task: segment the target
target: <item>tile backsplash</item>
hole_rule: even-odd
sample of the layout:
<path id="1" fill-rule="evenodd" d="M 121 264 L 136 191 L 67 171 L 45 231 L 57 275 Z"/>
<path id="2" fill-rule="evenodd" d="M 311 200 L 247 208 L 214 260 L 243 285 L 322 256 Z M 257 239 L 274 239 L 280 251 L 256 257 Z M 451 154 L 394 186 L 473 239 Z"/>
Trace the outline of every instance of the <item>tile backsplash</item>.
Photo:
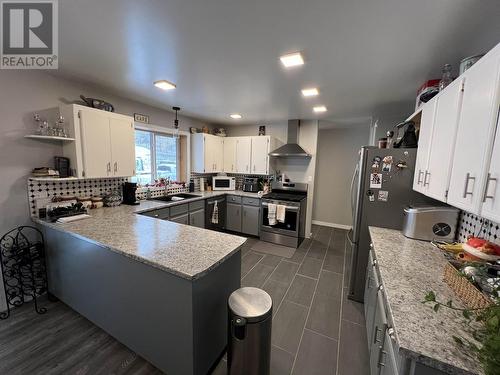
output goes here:
<path id="1" fill-rule="evenodd" d="M 470 235 L 478 236 L 486 239 L 497 244 L 500 244 L 500 224 L 496 223 L 473 214 L 465 211 L 462 211 L 459 218 L 459 225 L 457 235 L 457 239 L 462 242 L 465 242 Z"/>
<path id="2" fill-rule="evenodd" d="M 54 179 L 28 178 L 27 187 L 30 211 L 31 216 L 38 216 L 38 208 L 44 208 L 51 200 L 54 196 L 101 196 L 113 190 L 117 189 L 121 190 L 122 183 L 129 181 L 129 178 L 111 178 L 89 179 L 78 179 L 74 178 L 62 179 Z M 170 185 L 166 190 L 164 187 L 138 188 L 136 193 L 137 199 L 146 199 L 149 188 L 152 198 L 175 193 L 186 192 L 188 189 L 182 185 Z"/>

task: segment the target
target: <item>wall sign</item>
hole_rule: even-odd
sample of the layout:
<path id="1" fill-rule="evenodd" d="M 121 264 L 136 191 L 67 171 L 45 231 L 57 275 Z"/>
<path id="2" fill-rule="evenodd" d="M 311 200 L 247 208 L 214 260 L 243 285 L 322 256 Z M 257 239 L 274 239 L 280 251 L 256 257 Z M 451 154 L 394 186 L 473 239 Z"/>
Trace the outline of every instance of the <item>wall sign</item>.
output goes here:
<path id="1" fill-rule="evenodd" d="M 134 113 L 134 120 L 137 122 L 148 124 L 149 124 L 150 120 L 148 115 L 146 115 L 138 113 Z"/>

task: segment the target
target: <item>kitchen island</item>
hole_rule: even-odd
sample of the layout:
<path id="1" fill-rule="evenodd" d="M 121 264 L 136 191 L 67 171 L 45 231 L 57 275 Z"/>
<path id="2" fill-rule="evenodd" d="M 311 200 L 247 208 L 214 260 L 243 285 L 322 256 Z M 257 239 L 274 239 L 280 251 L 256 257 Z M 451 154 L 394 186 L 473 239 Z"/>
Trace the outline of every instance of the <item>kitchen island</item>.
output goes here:
<path id="1" fill-rule="evenodd" d="M 51 223 L 38 219 L 34 219 L 43 229 L 46 241 L 49 291 L 63 302 L 126 345 L 167 374 L 206 374 L 224 351 L 227 339 L 227 299 L 231 292 L 240 287 L 241 247 L 245 243 L 245 238 L 152 218 L 137 214 L 145 211 L 165 207 L 164 202 L 144 201 L 138 206 L 121 206 L 90 211 L 91 218 L 66 224 Z"/>
<path id="2" fill-rule="evenodd" d="M 459 299 L 443 280 L 443 270 L 447 261 L 441 251 L 434 247 L 428 242 L 409 239 L 396 230 L 374 227 L 369 227 L 372 244 L 370 257 L 372 262 L 368 267 L 368 280 L 365 295 L 365 312 L 370 311 L 370 289 L 379 294 L 381 307 L 377 306 L 373 315 L 385 315 L 385 330 L 383 319 L 374 319 L 371 313 L 366 314 L 368 333 L 372 332 L 369 338 L 379 339 L 378 333 L 386 330 L 386 339 L 382 357 L 385 362 L 382 374 L 388 374 L 393 372 L 386 372 L 390 363 L 388 353 L 393 351 L 395 355 L 395 365 L 397 373 L 414 375 L 463 374 L 482 374 L 483 372 L 477 360 L 469 354 L 454 341 L 453 336 L 464 337 L 471 340 L 470 328 L 459 311 L 442 308 L 437 312 L 432 311 L 433 304 L 422 303 L 427 292 L 434 291 L 439 301 L 445 302 L 452 300 L 455 307 L 463 307 Z M 379 363 L 375 352 L 375 366 Z"/>

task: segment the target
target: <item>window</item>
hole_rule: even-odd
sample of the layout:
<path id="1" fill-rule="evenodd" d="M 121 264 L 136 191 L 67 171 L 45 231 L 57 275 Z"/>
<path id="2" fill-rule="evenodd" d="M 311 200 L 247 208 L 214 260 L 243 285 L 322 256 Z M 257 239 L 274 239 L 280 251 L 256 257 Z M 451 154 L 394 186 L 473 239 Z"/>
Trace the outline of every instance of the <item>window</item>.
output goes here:
<path id="1" fill-rule="evenodd" d="M 139 130 L 135 129 L 135 136 L 136 174 L 131 180 L 142 185 L 153 183 L 155 179 L 166 178 L 175 181 L 180 180 L 179 171 L 179 139 L 170 134 L 144 130 Z"/>

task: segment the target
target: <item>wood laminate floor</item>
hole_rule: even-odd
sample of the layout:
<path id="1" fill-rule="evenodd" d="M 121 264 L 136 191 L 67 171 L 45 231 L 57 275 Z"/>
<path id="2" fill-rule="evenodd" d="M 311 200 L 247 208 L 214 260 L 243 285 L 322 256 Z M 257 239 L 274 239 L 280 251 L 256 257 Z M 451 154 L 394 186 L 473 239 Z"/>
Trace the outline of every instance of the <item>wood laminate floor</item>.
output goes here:
<path id="1" fill-rule="evenodd" d="M 273 298 L 273 325 L 271 363 L 271 375 L 307 374 L 312 375 L 363 375 L 368 374 L 368 357 L 362 305 L 346 299 L 347 279 L 349 275 L 350 254 L 346 249 L 346 231 L 313 225 L 313 238 L 304 241 L 291 259 L 256 252 L 251 249 L 257 240 L 249 238 L 242 252 L 242 286 L 255 286 L 265 289 Z M 162 374 L 159 370 L 61 302 L 44 304 L 50 310 L 44 315 L 35 314 L 31 303 L 14 310 L 8 320 L 0 321 L 0 375 L 65 374 L 138 374 Z M 213 371 L 217 375 L 227 373 L 227 363 L 224 357 Z"/>

